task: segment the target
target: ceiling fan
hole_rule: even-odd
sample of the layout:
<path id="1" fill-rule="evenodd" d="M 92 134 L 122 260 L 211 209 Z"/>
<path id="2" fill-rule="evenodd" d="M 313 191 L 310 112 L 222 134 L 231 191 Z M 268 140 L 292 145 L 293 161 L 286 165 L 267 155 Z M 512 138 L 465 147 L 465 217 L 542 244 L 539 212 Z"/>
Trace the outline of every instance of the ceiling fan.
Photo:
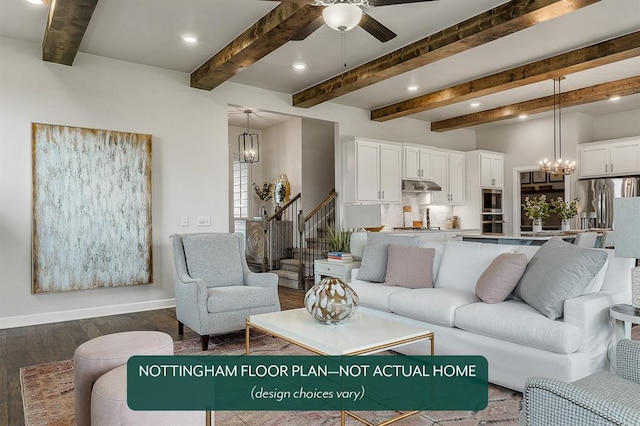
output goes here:
<path id="1" fill-rule="evenodd" d="M 365 12 L 367 8 L 431 1 L 438 1 L 436 0 L 284 0 L 293 3 L 309 4 L 324 7 L 323 16 L 310 24 L 293 37 L 292 40 L 303 40 L 315 31 L 325 24 L 337 31 L 343 32 L 348 31 L 356 26 L 359 26 L 383 43 L 396 37 L 398 35 Z M 268 1 L 283 1 L 281 0 L 265 0 Z"/>

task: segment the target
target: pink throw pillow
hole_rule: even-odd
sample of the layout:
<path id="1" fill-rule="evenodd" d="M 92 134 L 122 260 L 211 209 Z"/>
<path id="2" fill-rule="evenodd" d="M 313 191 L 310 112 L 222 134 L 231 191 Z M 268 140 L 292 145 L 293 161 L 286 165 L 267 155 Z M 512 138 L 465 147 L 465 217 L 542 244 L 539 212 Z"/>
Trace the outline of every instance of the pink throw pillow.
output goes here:
<path id="1" fill-rule="evenodd" d="M 496 257 L 479 278 L 476 284 L 476 296 L 486 303 L 499 303 L 504 301 L 516 287 L 526 268 L 527 264 L 527 258 L 525 254 L 503 253 Z"/>
<path id="2" fill-rule="evenodd" d="M 389 244 L 388 249 L 388 256 L 386 277 L 384 284 L 391 286 L 400 286 L 410 288 L 433 288 L 432 274 L 435 249 L 431 248 L 412 247 Z"/>

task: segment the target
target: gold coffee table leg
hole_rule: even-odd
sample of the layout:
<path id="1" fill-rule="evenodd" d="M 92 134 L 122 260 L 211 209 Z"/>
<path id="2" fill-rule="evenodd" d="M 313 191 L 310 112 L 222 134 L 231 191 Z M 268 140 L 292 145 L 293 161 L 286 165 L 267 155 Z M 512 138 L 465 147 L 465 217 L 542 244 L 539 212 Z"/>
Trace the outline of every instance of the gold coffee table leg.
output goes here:
<path id="1" fill-rule="evenodd" d="M 206 413 L 206 426 L 211 426 L 212 422 L 212 412 L 209 410 L 207 410 Z"/>
<path id="2" fill-rule="evenodd" d="M 246 355 L 249 355 L 250 351 L 250 325 L 249 318 L 246 319 L 245 339 L 246 351 Z"/>

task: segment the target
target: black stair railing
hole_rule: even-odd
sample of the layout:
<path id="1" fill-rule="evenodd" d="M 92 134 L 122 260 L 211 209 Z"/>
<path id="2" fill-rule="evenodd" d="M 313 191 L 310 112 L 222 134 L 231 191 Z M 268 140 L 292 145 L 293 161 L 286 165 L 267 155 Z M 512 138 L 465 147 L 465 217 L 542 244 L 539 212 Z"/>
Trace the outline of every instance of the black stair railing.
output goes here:
<path id="1" fill-rule="evenodd" d="M 301 202 L 301 194 L 299 193 L 282 206 L 277 206 L 273 215 L 266 217 L 263 221 L 263 229 L 265 233 L 264 246 L 264 256 L 262 266 L 262 271 L 280 269 L 280 260 L 283 259 L 291 258 L 296 242 L 294 231 L 298 228 L 298 216 L 296 213 L 299 209 Z"/>
<path id="2" fill-rule="evenodd" d="M 314 276 L 314 262 L 316 259 L 325 258 L 329 247 L 329 242 L 326 236 L 327 228 L 335 224 L 336 199 L 337 195 L 333 189 L 329 195 L 302 220 L 299 219 L 298 234 L 299 232 L 299 281 L 298 288 L 305 289 L 308 287 L 305 283 Z M 302 211 L 299 211 L 299 217 L 302 217 Z"/>

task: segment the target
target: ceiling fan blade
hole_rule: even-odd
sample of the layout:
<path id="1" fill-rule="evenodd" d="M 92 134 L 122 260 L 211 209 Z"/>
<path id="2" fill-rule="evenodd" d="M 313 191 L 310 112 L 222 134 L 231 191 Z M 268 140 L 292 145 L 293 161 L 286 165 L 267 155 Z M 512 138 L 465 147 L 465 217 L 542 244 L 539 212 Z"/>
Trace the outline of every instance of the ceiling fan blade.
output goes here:
<path id="1" fill-rule="evenodd" d="M 411 3 L 415 3 L 431 1 L 439 1 L 437 0 L 369 0 L 370 5 L 374 7 L 403 4 Z"/>
<path id="2" fill-rule="evenodd" d="M 358 25 L 373 36 L 383 43 L 395 38 L 398 35 L 365 12 L 362 17 L 361 21 Z"/>
<path id="3" fill-rule="evenodd" d="M 300 30 L 300 31 L 291 38 L 291 40 L 298 41 L 304 40 L 306 38 L 321 27 L 325 23 L 321 15 L 320 17 Z"/>

